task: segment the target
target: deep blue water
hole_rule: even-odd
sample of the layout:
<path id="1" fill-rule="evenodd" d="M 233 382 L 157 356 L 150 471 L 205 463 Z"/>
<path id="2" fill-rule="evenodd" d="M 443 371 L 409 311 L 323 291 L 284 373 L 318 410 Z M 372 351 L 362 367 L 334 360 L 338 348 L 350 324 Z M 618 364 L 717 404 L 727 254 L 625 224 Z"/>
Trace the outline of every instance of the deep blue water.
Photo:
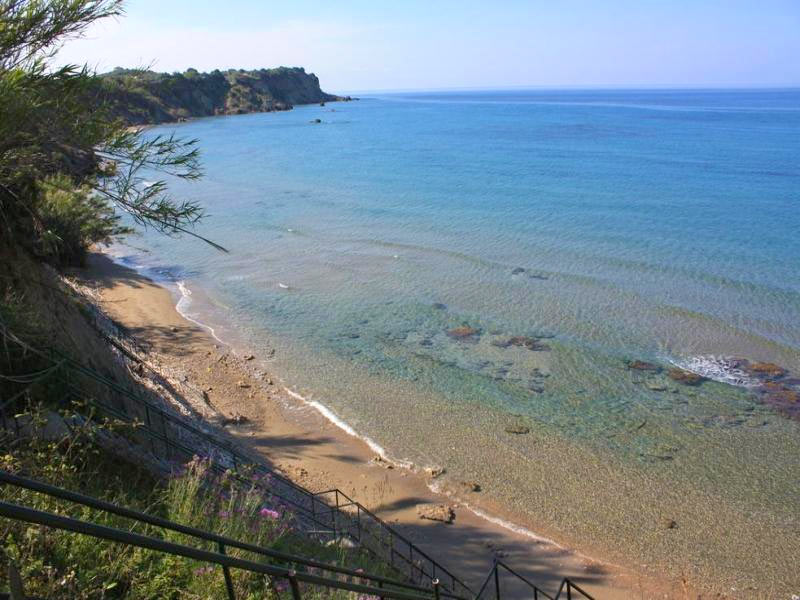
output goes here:
<path id="1" fill-rule="evenodd" d="M 798 439 L 796 425 L 757 402 L 749 389 L 713 381 L 688 390 L 663 376 L 632 376 L 624 361 L 638 359 L 683 365 L 725 382 L 724 357 L 771 360 L 800 373 L 800 90 L 662 91 L 528 91 L 394 94 L 276 113 L 210 118 L 154 130 L 199 138 L 207 176 L 198 183 L 174 182 L 173 192 L 200 200 L 211 214 L 198 231 L 231 249 L 226 255 L 188 238 L 175 240 L 148 233 L 121 252 L 186 284 L 193 294 L 182 308 L 231 339 L 262 352 L 277 348 L 274 365 L 289 386 L 322 402 L 395 455 L 418 462 L 446 462 L 451 471 L 472 475 L 489 445 L 499 458 L 505 446 L 502 430 L 465 446 L 438 444 L 423 432 L 448 430 L 453 439 L 493 419 L 519 418 L 635 464 L 675 465 L 669 476 L 714 488 L 725 478 L 731 494 L 784 508 L 796 502 L 797 462 L 768 446 L 763 431 L 781 448 Z M 546 348 L 500 347 L 510 336 L 535 336 Z M 708 451 L 732 442 L 750 451 L 748 461 Z M 478 331 L 465 342 L 447 334 L 460 325 Z M 536 451 L 515 447 L 517 463 Z M 507 500 L 524 491 L 497 486 Z M 755 485 L 766 470 L 772 478 L 768 484 Z M 431 425 L 432 414 L 447 417 Z"/>

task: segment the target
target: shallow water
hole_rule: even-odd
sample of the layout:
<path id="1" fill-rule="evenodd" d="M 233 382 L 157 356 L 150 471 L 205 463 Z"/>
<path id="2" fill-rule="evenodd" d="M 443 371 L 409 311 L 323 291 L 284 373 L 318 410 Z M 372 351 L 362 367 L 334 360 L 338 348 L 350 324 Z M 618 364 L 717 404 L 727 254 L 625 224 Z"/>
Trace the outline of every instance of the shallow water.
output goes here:
<path id="1" fill-rule="evenodd" d="M 200 139 L 207 176 L 198 184 L 175 182 L 174 191 L 200 200 L 212 214 L 199 231 L 232 250 L 224 255 L 190 239 L 174 240 L 147 233 L 115 251 L 193 291 L 182 310 L 265 355 L 275 348 L 274 367 L 297 392 L 319 401 L 397 458 L 448 467 L 447 478 L 480 480 L 489 495 L 562 540 L 590 543 L 614 559 L 668 565 L 674 574 L 707 573 L 726 583 L 776 579 L 783 590 L 800 583 L 787 557 L 800 558 L 797 490 L 800 486 L 799 425 L 760 402 L 751 381 L 727 367 L 724 356 L 773 361 L 800 374 L 800 91 L 731 91 L 497 92 L 395 95 L 266 114 L 213 118 L 158 129 Z M 627 369 L 630 358 L 684 366 L 718 380 L 686 387 L 664 375 Z M 507 343 L 513 335 L 535 338 L 533 349 Z M 529 435 L 506 434 L 509 423 L 531 428 Z M 664 531 L 664 518 L 675 519 L 680 527 Z M 475 331 L 460 338 L 451 331 L 466 326 Z"/>

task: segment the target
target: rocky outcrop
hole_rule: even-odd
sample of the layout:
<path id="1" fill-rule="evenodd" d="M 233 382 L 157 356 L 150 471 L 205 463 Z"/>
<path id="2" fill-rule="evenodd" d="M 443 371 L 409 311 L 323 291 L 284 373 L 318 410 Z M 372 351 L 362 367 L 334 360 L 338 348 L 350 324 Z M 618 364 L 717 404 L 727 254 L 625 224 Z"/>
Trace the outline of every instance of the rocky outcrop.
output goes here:
<path id="1" fill-rule="evenodd" d="M 417 513 L 419 518 L 429 520 L 442 522 L 447 524 L 451 524 L 455 518 L 455 512 L 452 506 L 441 504 L 421 504 L 417 506 Z"/>
<path id="2" fill-rule="evenodd" d="M 97 94 L 113 115 L 130 125 L 142 125 L 185 120 L 194 117 L 288 110 L 295 105 L 348 99 L 325 93 L 321 90 L 318 78 L 301 68 L 278 67 L 251 71 L 235 70 L 200 73 L 193 69 L 171 74 L 148 71 L 117 69 L 99 77 Z"/>

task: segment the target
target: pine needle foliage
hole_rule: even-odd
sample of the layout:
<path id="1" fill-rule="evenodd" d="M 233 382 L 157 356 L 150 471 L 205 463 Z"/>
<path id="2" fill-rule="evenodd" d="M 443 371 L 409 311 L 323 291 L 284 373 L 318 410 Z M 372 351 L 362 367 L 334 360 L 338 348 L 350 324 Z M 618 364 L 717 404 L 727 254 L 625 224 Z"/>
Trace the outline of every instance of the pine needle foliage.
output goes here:
<path id="1" fill-rule="evenodd" d="M 0 0 L 0 244 L 22 246 L 58 265 L 79 263 L 87 246 L 127 232 L 117 226 L 117 212 L 128 212 L 136 223 L 169 234 L 190 234 L 224 250 L 193 231 L 193 227 L 205 214 L 196 202 L 176 200 L 169 195 L 164 175 L 193 181 L 201 176 L 197 141 L 168 136 L 153 136 L 127 127 L 112 116 L 103 99 L 102 81 L 85 66 L 54 66 L 56 53 L 64 43 L 83 34 L 90 25 L 102 19 L 118 17 L 124 13 L 122 0 Z M 60 210 L 54 220 L 53 181 L 63 193 L 68 179 L 77 191 L 70 199 L 70 210 Z M 75 237 L 75 230 L 84 230 L 93 220 L 92 234 Z M 71 244 L 76 241 L 84 245 L 83 252 Z M 68 222 L 71 214 L 82 223 Z"/>

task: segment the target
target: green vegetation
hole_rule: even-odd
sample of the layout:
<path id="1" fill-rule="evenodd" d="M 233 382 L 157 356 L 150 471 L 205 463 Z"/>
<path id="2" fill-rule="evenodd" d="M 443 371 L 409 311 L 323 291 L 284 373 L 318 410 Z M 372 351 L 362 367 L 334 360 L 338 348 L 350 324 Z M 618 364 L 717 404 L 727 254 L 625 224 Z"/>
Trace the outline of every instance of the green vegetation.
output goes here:
<path id="1" fill-rule="evenodd" d="M 143 124 L 158 123 L 211 115 L 289 110 L 293 105 L 337 100 L 338 97 L 322 92 L 316 75 L 306 73 L 302 68 L 279 67 L 252 71 L 234 70 L 200 73 L 194 69 L 189 69 L 184 73 L 171 74 L 140 70 L 117 69 L 100 77 L 100 93 L 113 114 L 129 124 Z"/>
<path id="2" fill-rule="evenodd" d="M 55 379 L 59 365 L 44 348 L 78 360 L 110 380 L 132 388 L 140 384 L 113 356 L 105 338 L 86 322 L 94 318 L 84 299 L 65 284 L 47 264 L 58 268 L 82 264 L 91 245 L 107 243 L 132 231 L 119 220 L 125 212 L 141 227 L 152 227 L 168 235 L 189 234 L 224 250 L 192 229 L 204 214 L 199 204 L 172 198 L 162 177 L 171 176 L 193 181 L 202 175 L 195 140 L 144 134 L 128 125 L 194 116 L 287 108 L 293 103 L 334 99 L 320 91 L 317 78 L 298 69 L 201 74 L 193 70 L 173 75 L 118 70 L 101 77 L 80 66 L 53 67 L 54 50 L 100 19 L 123 14 L 121 0 L 0 0 L 0 412 L 23 423 L 23 432 L 0 429 L 0 468 L 250 543 L 380 573 L 384 570 L 360 551 L 326 546 L 297 529 L 293 515 L 270 496 L 262 482 L 246 481 L 239 472 L 216 477 L 205 461 L 195 460 L 171 478 L 160 477 L 112 451 L 101 439 L 134 440 L 133 426 L 98 417 L 87 404 L 73 403 L 65 407 L 66 397 L 92 398 L 99 391 L 90 384 Z M 19 567 L 27 594 L 36 597 L 75 599 L 132 598 L 217 598 L 226 596 L 221 569 L 164 554 L 123 546 L 6 519 L 0 523 L 0 589 L 9 587 L 7 564 L 10 559 Z M 5 485 L 0 490 L 3 500 L 197 547 L 198 541 Z M 238 571 L 233 575 L 238 598 L 275 598 L 285 595 L 282 582 Z M 350 597 L 347 593 L 308 589 L 303 596 Z"/>
<path id="3" fill-rule="evenodd" d="M 132 464 L 115 459 L 95 443 L 97 427 L 86 424 L 62 440 L 3 438 L 6 453 L 0 456 L 0 468 L 48 482 L 75 491 L 252 544 L 352 568 L 363 568 L 374 575 L 385 570 L 361 552 L 324 545 L 294 531 L 294 515 L 255 483 L 244 485 L 230 472 L 215 476 L 205 460 L 196 459 L 166 481 Z M 161 598 L 215 599 L 226 597 L 224 580 L 221 568 L 171 555 L 99 541 L 92 538 L 12 521 L 0 522 L 0 534 L 6 559 L 18 565 L 28 596 L 68 600 L 112 598 L 146 599 Z M 122 518 L 18 488 L 2 486 L 0 499 L 149 536 L 216 552 L 212 544 L 202 543 L 182 534 L 132 522 Z M 232 571 L 237 598 L 278 598 L 286 594 L 285 582 L 236 570 Z M 303 590 L 303 597 L 347 598 L 355 595 L 310 587 Z M 227 554 L 259 562 L 263 557 L 231 548 Z M 124 436 L 126 426 L 106 421 L 101 428 Z M 5 568 L 0 573 L 0 586 L 7 586 Z M 34 415 L 33 422 L 43 426 L 42 419 Z"/>
<path id="4" fill-rule="evenodd" d="M 0 0 L 0 191 L 0 251 L 15 245 L 58 265 L 80 261 L 87 244 L 105 241 L 125 231 L 118 228 L 111 210 L 126 211 L 141 225 L 154 227 L 169 234 L 194 233 L 191 228 L 204 214 L 195 202 L 177 201 L 169 197 L 163 180 L 147 186 L 142 174 L 164 173 L 190 180 L 201 176 L 196 142 L 168 136 L 145 138 L 116 118 L 101 93 L 102 81 L 86 69 L 73 66 L 52 68 L 53 50 L 65 40 L 80 34 L 90 25 L 100 19 L 121 14 L 123 4 L 118 0 Z M 68 196 L 54 193 L 54 185 L 66 194 L 67 180 L 71 181 L 76 192 Z M 81 224 L 69 222 L 74 216 Z"/>

